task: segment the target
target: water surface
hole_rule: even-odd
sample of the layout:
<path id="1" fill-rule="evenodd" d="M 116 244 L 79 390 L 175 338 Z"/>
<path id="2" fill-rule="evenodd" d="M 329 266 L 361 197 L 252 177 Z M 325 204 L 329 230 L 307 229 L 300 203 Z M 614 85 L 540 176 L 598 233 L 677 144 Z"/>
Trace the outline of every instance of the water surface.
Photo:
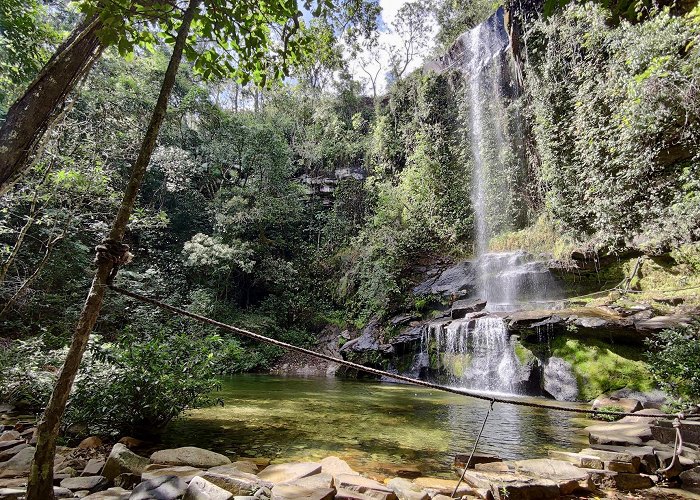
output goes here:
<path id="1" fill-rule="evenodd" d="M 220 396 L 225 406 L 192 410 L 170 424 L 163 438 L 167 446 L 198 446 L 238 457 L 262 457 L 277 462 L 319 459 L 329 455 L 336 455 L 348 461 L 356 470 L 378 478 L 393 475 L 400 469 L 417 468 L 425 475 L 451 477 L 454 453 L 470 451 L 488 407 L 488 402 L 406 385 L 327 378 L 293 378 L 264 375 L 241 375 L 224 379 Z M 505 459 L 545 457 L 548 449 L 579 449 L 587 443 L 582 428 L 591 422 L 567 413 L 500 404 L 495 404 L 477 449 L 480 452 L 497 454 Z"/>

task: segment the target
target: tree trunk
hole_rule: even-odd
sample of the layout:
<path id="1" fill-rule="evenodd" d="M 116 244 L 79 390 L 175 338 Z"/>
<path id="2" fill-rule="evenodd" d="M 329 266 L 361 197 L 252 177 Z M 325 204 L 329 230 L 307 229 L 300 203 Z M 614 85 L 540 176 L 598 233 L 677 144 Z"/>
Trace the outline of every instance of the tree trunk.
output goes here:
<path id="1" fill-rule="evenodd" d="M 0 129 L 0 195 L 4 194 L 21 176 L 28 166 L 32 153 L 58 113 L 59 108 L 66 98 L 99 57 L 104 47 L 97 34 L 102 25 L 96 15 L 83 21 L 60 46 L 22 96 L 18 98 L 8 111 L 5 121 Z"/>
<path id="2" fill-rule="evenodd" d="M 43 416 L 38 426 L 36 452 L 31 466 L 27 496 L 27 500 L 53 500 L 53 467 L 56 443 L 61 419 L 90 334 L 98 318 L 109 276 L 113 268 L 113 263 L 107 259 L 101 259 L 99 263 L 74 333 L 68 353 Z M 129 218 L 134 206 L 137 194 L 156 142 L 160 128 L 165 116 L 170 95 L 174 86 L 176 76 L 192 20 L 201 0 L 191 0 L 178 31 L 172 55 L 164 77 L 159 96 L 153 112 L 136 161 L 133 166 L 129 183 L 123 197 L 121 205 L 110 232 L 110 238 L 120 242 L 124 235 Z"/>

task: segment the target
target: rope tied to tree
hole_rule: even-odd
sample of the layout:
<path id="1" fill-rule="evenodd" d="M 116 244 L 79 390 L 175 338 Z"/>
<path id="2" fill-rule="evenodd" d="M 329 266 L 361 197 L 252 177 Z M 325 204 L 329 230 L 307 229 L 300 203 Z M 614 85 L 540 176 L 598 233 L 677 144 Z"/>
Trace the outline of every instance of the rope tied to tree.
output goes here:
<path id="1" fill-rule="evenodd" d="M 111 238 L 107 238 L 100 244 L 95 247 L 95 264 L 100 265 L 106 263 L 112 263 L 112 268 L 107 283 L 111 284 L 121 266 L 130 263 L 134 256 L 130 251 L 130 246 Z"/>

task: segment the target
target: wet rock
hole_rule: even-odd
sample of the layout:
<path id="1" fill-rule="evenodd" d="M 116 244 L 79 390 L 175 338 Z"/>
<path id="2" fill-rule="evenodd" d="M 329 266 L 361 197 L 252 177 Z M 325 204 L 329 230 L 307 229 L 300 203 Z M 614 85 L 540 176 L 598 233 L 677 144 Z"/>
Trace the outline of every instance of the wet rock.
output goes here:
<path id="1" fill-rule="evenodd" d="M 320 461 L 321 467 L 321 471 L 332 476 L 343 474 L 349 474 L 360 475 L 355 471 L 343 460 L 334 456 L 330 456 L 326 457 Z"/>
<path id="2" fill-rule="evenodd" d="M 81 476 L 90 476 L 99 475 L 105 465 L 105 461 L 101 459 L 93 458 L 88 461 L 81 474 Z"/>
<path id="3" fill-rule="evenodd" d="M 131 491 L 124 489 L 120 487 L 113 487 L 101 492 L 94 493 L 87 496 L 83 497 L 83 500 L 129 500 L 131 493 Z"/>
<path id="4" fill-rule="evenodd" d="M 320 473 L 322 469 L 322 465 L 318 463 L 305 462 L 303 463 L 291 463 L 271 465 L 259 473 L 258 477 L 263 480 L 272 483 L 278 483 L 287 482 Z"/>
<path id="5" fill-rule="evenodd" d="M 412 321 L 420 318 L 421 317 L 411 314 L 403 314 L 401 315 L 395 316 L 389 320 L 390 325 L 394 327 L 404 326 L 409 324 Z"/>
<path id="6" fill-rule="evenodd" d="M 314 488 L 306 488 L 298 485 L 290 484 L 276 484 L 272 489 L 271 500 L 330 500 L 334 498 L 336 491 L 332 488 L 322 488 L 318 489 Z"/>
<path id="7" fill-rule="evenodd" d="M 203 472 L 204 470 L 189 466 L 171 466 L 158 469 L 146 470 L 143 472 L 141 477 L 143 481 L 157 478 L 163 476 L 174 476 L 178 477 L 184 481 L 188 482 Z"/>
<path id="8" fill-rule="evenodd" d="M 151 463 L 171 465 L 179 465 L 196 467 L 204 469 L 221 465 L 230 464 L 231 460 L 227 457 L 218 453 L 195 447 L 181 447 L 181 448 L 161 450 L 153 453 L 150 458 Z"/>
<path id="9" fill-rule="evenodd" d="M 184 500 L 229 500 L 233 498 L 233 494 L 206 480 L 198 476 L 191 480 L 184 496 Z"/>
<path id="10" fill-rule="evenodd" d="M 463 299 L 453 302 L 451 309 L 451 319 L 463 319 L 467 314 L 482 311 L 486 306 L 486 301 L 481 299 Z"/>
<path id="11" fill-rule="evenodd" d="M 497 462 L 502 462 L 502 459 L 500 457 L 493 455 L 478 453 L 474 453 L 471 460 L 469 468 L 474 468 L 476 464 L 481 464 Z M 469 459 L 470 453 L 456 453 L 454 459 L 454 466 L 460 468 L 464 468 L 467 460 Z"/>
<path id="12" fill-rule="evenodd" d="M 575 453 L 560 451 L 550 450 L 548 454 L 552 459 L 566 461 L 571 463 L 580 468 L 601 469 L 603 468 L 603 461 L 598 457 L 581 453 Z"/>
<path id="13" fill-rule="evenodd" d="M 9 431 L 4 431 L 0 437 L 0 442 L 15 441 L 19 440 L 20 438 L 20 434 L 18 431 L 12 430 L 7 430 Z"/>
<path id="14" fill-rule="evenodd" d="M 406 329 L 401 332 L 395 337 L 391 339 L 391 345 L 396 346 L 404 344 L 408 344 L 420 341 L 425 327 L 423 324 L 418 326 L 410 327 Z"/>
<path id="15" fill-rule="evenodd" d="M 346 342 L 340 349 L 340 353 L 347 353 L 351 352 L 358 353 L 363 353 L 369 351 L 379 351 L 380 345 L 377 339 L 379 331 L 379 322 L 376 320 L 372 320 L 363 330 L 362 334 L 357 338 Z"/>
<path id="16" fill-rule="evenodd" d="M 550 357 L 547 361 L 544 368 L 544 390 L 558 401 L 576 401 L 578 394 L 578 383 L 571 366 L 568 362 L 561 358 L 555 357 Z"/>
<path id="17" fill-rule="evenodd" d="M 135 487 L 128 500 L 174 500 L 184 495 L 188 485 L 181 479 L 175 476 L 162 476 L 150 480 L 144 481 Z"/>
<path id="18" fill-rule="evenodd" d="M 353 474 L 340 474 L 334 478 L 336 488 L 340 491 L 342 489 L 364 494 L 380 500 L 396 500 L 396 496 L 392 490 L 386 486 L 374 480 Z"/>
<path id="19" fill-rule="evenodd" d="M 256 492 L 263 483 L 257 476 L 240 472 L 235 475 L 221 474 L 207 471 L 201 474 L 202 478 L 235 495 L 251 495 Z"/>
<path id="20" fill-rule="evenodd" d="M 498 500 L 504 499 L 515 500 L 543 500 L 556 499 L 560 497 L 560 488 L 554 481 L 544 478 L 533 478 L 522 474 L 495 472 L 484 472 L 467 470 L 464 476 L 464 481 L 470 486 L 477 489 L 489 491 L 494 498 Z"/>
<path id="21" fill-rule="evenodd" d="M 15 446 L 4 450 L 0 454 L 0 462 L 4 462 L 14 456 L 22 450 L 30 446 L 23 441 Z"/>
<path id="22" fill-rule="evenodd" d="M 14 477 L 27 476 L 29 472 L 31 464 L 35 451 L 35 447 L 29 447 L 23 449 L 7 461 L 0 463 L 0 478 L 10 478 Z"/>
<path id="23" fill-rule="evenodd" d="M 418 467 L 411 465 L 406 464 L 400 467 L 395 470 L 396 475 L 401 478 L 414 479 L 422 475 L 422 471 Z"/>
<path id="24" fill-rule="evenodd" d="M 595 410 L 612 406 L 620 407 L 624 412 L 629 413 L 638 412 L 644 408 L 639 400 L 628 398 L 619 398 L 609 397 L 605 395 L 601 395 L 594 400 L 592 404 L 592 409 Z"/>
<path id="25" fill-rule="evenodd" d="M 79 443 L 77 447 L 79 449 L 93 449 L 101 447 L 103 444 L 102 440 L 97 436 L 93 436 L 86 438 Z"/>
<path id="26" fill-rule="evenodd" d="M 439 294 L 447 297 L 467 295 L 476 289 L 477 279 L 473 264 L 469 261 L 463 261 L 449 267 L 434 277 L 429 278 L 414 288 L 412 292 L 416 295 L 422 295 Z"/>
<path id="27" fill-rule="evenodd" d="M 77 477 L 67 478 L 61 481 L 60 486 L 74 491 L 81 490 L 86 490 L 92 492 L 100 491 L 106 488 L 108 483 L 107 478 L 103 476 L 87 476 L 83 477 Z"/>
<path id="28" fill-rule="evenodd" d="M 509 314 L 505 319 L 509 330 L 516 331 L 529 330 L 536 329 L 540 327 L 548 327 L 552 328 L 559 327 L 564 327 L 566 323 L 565 319 L 557 315 L 556 311 L 544 310 L 545 311 L 531 310 L 519 311 Z"/>
<path id="29" fill-rule="evenodd" d="M 149 463 L 149 460 L 134 453 L 121 443 L 116 443 L 113 447 L 107 459 L 102 473 L 109 481 L 113 481 L 117 476 L 123 473 L 131 473 L 140 475 Z"/>
<path id="30" fill-rule="evenodd" d="M 428 500 L 430 497 L 420 486 L 406 479 L 400 478 L 393 478 L 386 483 L 389 488 L 393 490 L 397 497 L 401 500 Z"/>

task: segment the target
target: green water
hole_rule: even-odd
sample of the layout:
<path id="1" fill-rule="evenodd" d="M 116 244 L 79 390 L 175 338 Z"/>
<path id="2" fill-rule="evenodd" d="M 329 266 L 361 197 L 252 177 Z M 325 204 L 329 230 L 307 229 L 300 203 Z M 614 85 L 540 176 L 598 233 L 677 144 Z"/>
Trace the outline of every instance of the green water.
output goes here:
<path id="1" fill-rule="evenodd" d="M 264 375 L 242 375 L 224 379 L 220 396 L 225 406 L 193 410 L 170 424 L 162 438 L 167 446 L 199 446 L 237 457 L 262 457 L 277 462 L 319 459 L 329 455 L 336 455 L 348 461 L 356 470 L 378 477 L 395 475 L 396 471 L 406 467 L 417 468 L 425 475 L 452 477 L 453 453 L 470 450 L 488 407 L 486 402 L 405 385 L 335 379 L 289 378 Z M 477 451 L 496 454 L 507 459 L 543 457 L 549 449 L 580 449 L 587 441 L 582 429 L 591 422 L 566 413 L 500 404 L 495 404 Z"/>

